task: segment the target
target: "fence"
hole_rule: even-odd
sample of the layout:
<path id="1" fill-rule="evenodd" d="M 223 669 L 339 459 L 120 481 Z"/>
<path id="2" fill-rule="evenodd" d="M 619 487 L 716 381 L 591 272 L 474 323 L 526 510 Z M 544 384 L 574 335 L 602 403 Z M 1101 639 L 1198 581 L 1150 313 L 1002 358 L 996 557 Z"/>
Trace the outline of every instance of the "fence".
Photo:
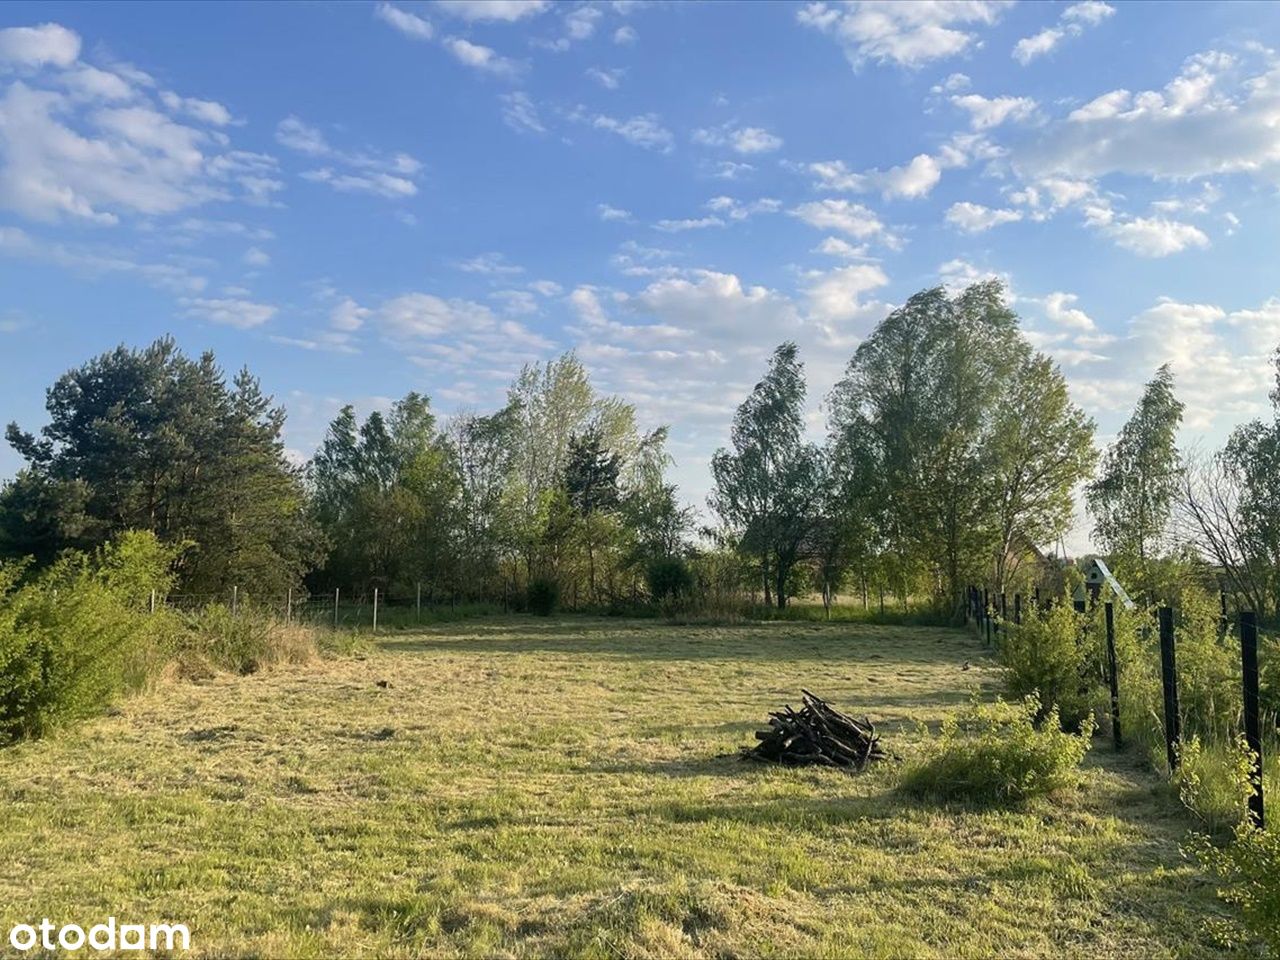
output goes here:
<path id="1" fill-rule="evenodd" d="M 1258 827 L 1264 824 L 1263 738 L 1262 733 L 1257 617 L 1253 611 L 1241 611 L 1237 622 L 1240 645 L 1240 673 L 1243 710 L 1242 732 L 1249 753 L 1251 793 L 1248 799 L 1248 815 Z M 1173 608 L 1164 605 L 1156 610 L 1159 643 L 1163 733 L 1168 765 L 1171 772 L 1178 771 L 1182 750 L 1182 711 L 1180 706 L 1177 658 L 1177 633 Z M 1005 593 L 995 596 L 987 589 L 970 586 L 967 594 L 966 621 L 974 624 L 988 645 L 996 646 L 1009 624 Z M 1122 681 L 1117 660 L 1114 603 L 1106 602 L 1103 607 L 1105 639 L 1105 665 L 1112 737 L 1116 751 L 1123 747 L 1120 689 Z M 1014 594 L 1012 625 L 1016 628 L 1023 623 L 1024 609 L 1021 594 Z M 1037 616 L 1051 608 L 1053 601 L 1047 600 L 1042 606 L 1037 588 L 1028 612 Z M 1226 596 L 1221 594 L 1221 633 L 1225 637 L 1230 624 L 1227 613 Z M 1076 612 L 1087 612 L 1086 600 L 1074 600 Z"/>
<path id="2" fill-rule="evenodd" d="M 402 627 L 482 613 L 510 612 L 511 604 L 506 600 L 500 603 L 460 603 L 454 597 L 444 602 L 425 596 L 421 586 L 417 587 L 413 596 L 389 596 L 379 588 L 373 588 L 369 594 L 336 588 L 332 593 L 313 593 L 302 590 L 287 590 L 283 596 L 261 597 L 234 585 L 229 590 L 214 594 L 177 593 L 159 597 L 153 590 L 150 602 L 153 611 L 159 606 L 182 612 L 194 612 L 211 605 L 225 605 L 234 616 L 245 609 L 265 612 L 286 622 L 336 629 L 369 629 L 375 633 L 381 628 Z"/>

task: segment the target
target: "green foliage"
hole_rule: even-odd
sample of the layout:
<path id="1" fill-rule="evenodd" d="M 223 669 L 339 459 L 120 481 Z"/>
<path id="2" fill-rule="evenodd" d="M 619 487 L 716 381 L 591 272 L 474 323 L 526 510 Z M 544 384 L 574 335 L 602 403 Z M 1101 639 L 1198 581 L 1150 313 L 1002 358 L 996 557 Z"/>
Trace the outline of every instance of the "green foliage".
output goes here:
<path id="1" fill-rule="evenodd" d="M 230 384 L 210 353 L 193 360 L 184 356 L 170 337 L 141 350 L 118 348 L 64 374 L 47 393 L 48 424 L 35 436 L 10 423 L 6 437 L 28 465 L 0 494 L 0 551 L 11 557 L 30 556 L 47 565 L 63 548 L 90 550 L 128 530 L 150 530 L 165 544 L 189 544 L 178 571 L 185 590 L 218 594 L 236 584 L 252 583 L 261 592 L 284 593 L 318 557 L 318 541 L 306 515 L 300 474 L 286 459 L 281 433 L 285 417 L 246 370 L 236 375 Z"/>
<path id="2" fill-rule="evenodd" d="M 212 604 L 182 616 L 182 628 L 175 647 L 179 669 L 184 674 L 201 674 L 219 670 L 242 674 L 254 673 L 273 665 L 304 662 L 316 653 L 313 631 L 305 627 L 285 624 L 267 613 L 248 604 L 242 605 L 233 613 L 225 604 Z"/>
<path id="3" fill-rule="evenodd" d="M 947 801 L 958 800 L 984 805 L 1011 805 L 1053 792 L 1076 783 L 1079 766 L 1090 746 L 1091 722 L 1078 735 L 1062 731 L 1054 708 L 1045 712 L 1033 696 L 1019 703 L 997 702 L 976 705 L 963 715 L 945 718 L 938 735 L 926 746 L 923 756 L 910 765 L 903 774 L 901 788 L 911 796 Z"/>
<path id="4" fill-rule="evenodd" d="M 530 582 L 527 592 L 527 606 L 529 611 L 539 616 L 549 616 L 556 611 L 560 602 L 560 586 L 558 582 L 548 577 L 537 577 Z"/>
<path id="5" fill-rule="evenodd" d="M 646 569 L 646 578 L 649 595 L 655 601 L 677 600 L 690 594 L 694 586 L 694 578 L 687 562 L 681 557 L 667 557 L 651 560 Z"/>
<path id="6" fill-rule="evenodd" d="M 0 743 L 43 735 L 57 726 L 101 712 L 117 697 L 142 685 L 166 661 L 173 624 L 168 613 L 149 614 L 150 584 L 166 589 L 178 551 L 163 545 L 149 532 L 126 533 L 92 557 L 71 553 L 34 578 L 22 583 L 23 565 L 0 565 Z"/>
<path id="7" fill-rule="evenodd" d="M 1134 413 L 1104 457 L 1098 478 L 1088 486 L 1087 508 L 1094 519 L 1094 538 L 1118 561 L 1118 568 L 1131 567 L 1133 579 L 1151 601 L 1151 587 L 1147 565 L 1160 554 L 1182 471 L 1181 460 L 1176 443 L 1184 406 L 1173 394 L 1173 375 L 1167 364 L 1160 367 L 1147 385 Z"/>
<path id="8" fill-rule="evenodd" d="M 1090 646 L 1081 642 L 1083 621 L 1068 604 L 1062 601 L 1046 612 L 1029 610 L 1020 626 L 1005 622 L 1000 627 L 999 657 L 1005 689 L 1015 699 L 1035 697 L 1041 705 L 1037 723 L 1054 711 L 1066 729 L 1079 730 L 1084 726 L 1093 706 L 1098 674 Z"/>
<path id="9" fill-rule="evenodd" d="M 1219 937 L 1227 946 L 1237 949 L 1247 945 L 1250 939 L 1262 941 L 1271 956 L 1280 956 L 1280 830 L 1257 828 L 1244 814 L 1252 786 L 1250 782 L 1251 763 L 1248 749 L 1242 738 L 1233 743 L 1233 758 L 1224 777 L 1219 767 L 1218 782 L 1209 787 L 1198 773 L 1185 773 L 1182 786 L 1184 798 L 1193 810 L 1216 804 L 1233 807 L 1237 813 L 1230 841 L 1221 846 L 1211 835 L 1195 834 L 1186 848 L 1220 883 L 1219 896 L 1240 910 L 1241 924 L 1224 924 L 1218 931 Z M 1193 767 L 1200 746 L 1197 742 L 1183 757 L 1192 759 Z M 1206 803 L 1206 790 L 1211 794 Z"/>
<path id="10" fill-rule="evenodd" d="M 766 603 L 773 599 L 781 609 L 787 603 L 791 572 L 803 554 L 825 485 L 825 458 L 817 447 L 804 441 L 804 409 L 806 390 L 796 344 L 787 341 L 775 350 L 765 376 L 736 411 L 731 432 L 732 451 L 721 449 L 711 459 L 715 488 L 710 503 L 744 554 L 757 558 Z"/>

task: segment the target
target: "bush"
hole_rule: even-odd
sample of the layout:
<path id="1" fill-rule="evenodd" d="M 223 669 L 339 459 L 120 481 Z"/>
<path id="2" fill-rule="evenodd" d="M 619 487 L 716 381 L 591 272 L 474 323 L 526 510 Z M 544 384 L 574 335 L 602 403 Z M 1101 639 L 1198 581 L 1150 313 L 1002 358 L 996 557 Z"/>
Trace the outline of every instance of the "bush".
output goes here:
<path id="1" fill-rule="evenodd" d="M 176 644 L 178 671 L 185 675 L 204 675 L 219 670 L 247 675 L 277 664 L 305 662 L 317 654 L 313 630 L 304 626 L 283 623 L 264 611 L 245 605 L 233 613 L 225 605 L 211 604 L 194 613 L 183 615 L 183 628 Z"/>
<path id="2" fill-rule="evenodd" d="M 670 557 L 651 560 L 646 569 L 646 580 L 651 599 L 660 603 L 667 600 L 676 600 L 691 594 L 694 584 L 693 575 L 687 563 L 681 557 Z"/>
<path id="3" fill-rule="evenodd" d="M 1263 942 L 1271 956 L 1280 956 L 1280 831 L 1258 829 L 1244 814 L 1251 791 L 1249 753 L 1241 737 L 1233 746 L 1233 760 L 1229 766 L 1234 793 L 1231 804 L 1238 814 L 1230 842 L 1223 846 L 1218 846 L 1210 835 L 1194 834 L 1187 846 L 1190 854 L 1220 882 L 1219 897 L 1241 910 L 1241 925 L 1220 925 L 1218 933 L 1226 946 L 1239 950 L 1241 940 L 1251 937 Z M 1203 781 L 1194 776 L 1183 780 L 1183 792 L 1189 806 L 1196 810 L 1208 804 L 1196 795 L 1206 789 Z"/>
<path id="4" fill-rule="evenodd" d="M 1030 696 L 1018 704 L 1000 700 L 988 705 L 976 705 L 960 717 L 945 719 L 939 734 L 926 748 L 924 755 L 906 769 L 900 787 L 911 796 L 941 800 L 956 800 L 995 805 L 1012 804 L 1049 793 L 1075 783 L 1079 765 L 1090 746 L 1091 722 L 1078 735 L 1062 731 L 1054 708 L 1043 714 L 1040 702 Z M 1041 716 L 1049 722 L 1036 724 Z"/>
<path id="5" fill-rule="evenodd" d="M 530 581 L 527 592 L 527 604 L 529 611 L 539 616 L 549 616 L 558 608 L 560 600 L 560 588 L 558 582 L 550 578 L 540 577 Z"/>
<path id="6" fill-rule="evenodd" d="M 174 623 L 168 612 L 149 613 L 152 587 L 163 595 L 172 583 L 170 571 L 178 552 L 161 544 L 151 533 L 127 533 L 93 555 L 69 554 L 40 575 L 23 583 L 24 565 L 0 565 L 0 743 L 41 736 L 57 726 L 101 712 L 118 696 L 142 686 L 167 659 Z"/>
<path id="7" fill-rule="evenodd" d="M 1081 642 L 1082 620 L 1067 603 L 1060 603 L 1040 615 L 1032 610 L 1020 626 L 1006 624 L 1001 628 L 999 654 L 1005 687 L 1010 696 L 1020 700 L 1034 696 L 1041 705 L 1036 722 L 1041 723 L 1052 709 L 1056 711 L 1065 730 L 1080 730 L 1091 714 L 1099 677 L 1090 646 Z"/>

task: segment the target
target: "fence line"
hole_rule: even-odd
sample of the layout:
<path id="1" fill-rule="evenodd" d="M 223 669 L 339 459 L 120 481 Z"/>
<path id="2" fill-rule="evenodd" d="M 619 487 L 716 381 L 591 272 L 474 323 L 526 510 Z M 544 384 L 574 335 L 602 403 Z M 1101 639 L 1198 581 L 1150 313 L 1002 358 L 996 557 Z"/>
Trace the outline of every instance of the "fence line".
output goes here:
<path id="1" fill-rule="evenodd" d="M 1254 611 L 1240 611 L 1238 620 L 1241 645 L 1241 686 L 1243 698 L 1243 733 L 1250 756 L 1252 789 L 1248 801 L 1248 816 L 1257 827 L 1264 826 L 1264 795 L 1257 618 Z M 1173 607 L 1163 606 L 1157 609 L 1161 662 L 1161 681 L 1163 697 L 1163 723 L 1167 759 L 1171 773 L 1178 769 L 1182 744 L 1174 615 Z M 989 645 L 998 644 L 1002 631 L 1006 630 L 1004 593 L 1000 594 L 997 614 L 989 589 L 969 586 L 965 622 L 972 622 Z M 1107 669 L 1113 740 L 1116 751 L 1122 748 L 1120 705 L 1120 680 L 1115 645 L 1113 602 L 1106 602 L 1104 606 Z M 1052 600 L 1040 605 L 1040 592 L 1037 586 L 1031 612 L 1037 616 L 1051 608 Z M 1225 592 L 1220 598 L 1223 635 L 1229 628 Z M 1021 594 L 1014 594 L 1015 625 L 1022 621 Z M 1086 612 L 1086 601 L 1076 600 L 1076 612 Z"/>

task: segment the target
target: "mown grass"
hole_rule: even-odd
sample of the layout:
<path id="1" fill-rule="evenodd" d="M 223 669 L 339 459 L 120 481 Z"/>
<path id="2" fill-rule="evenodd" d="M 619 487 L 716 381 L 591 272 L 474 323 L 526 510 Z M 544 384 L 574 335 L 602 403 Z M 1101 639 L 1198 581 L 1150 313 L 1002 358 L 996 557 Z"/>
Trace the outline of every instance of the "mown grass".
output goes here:
<path id="1" fill-rule="evenodd" d="M 1094 747 L 1080 789 L 1010 811 L 919 803 L 900 793 L 893 763 L 866 774 L 763 768 L 727 756 L 748 743 L 768 712 L 806 688 L 879 723 L 889 750 L 907 756 L 918 742 L 916 728 L 993 691 L 996 671 L 965 632 L 947 629 L 808 623 L 677 628 L 655 621 L 495 618 L 388 636 L 366 652 L 264 674 L 171 685 L 126 703 L 116 715 L 0 753 L 0 930 L 44 917 L 88 926 L 111 914 L 125 922 L 186 921 L 195 954 L 214 956 L 580 955 L 585 956 L 1199 956 L 1216 951 L 1203 922 L 1221 912 L 1212 889 L 1178 853 L 1189 823 L 1173 795 L 1135 758 Z"/>

